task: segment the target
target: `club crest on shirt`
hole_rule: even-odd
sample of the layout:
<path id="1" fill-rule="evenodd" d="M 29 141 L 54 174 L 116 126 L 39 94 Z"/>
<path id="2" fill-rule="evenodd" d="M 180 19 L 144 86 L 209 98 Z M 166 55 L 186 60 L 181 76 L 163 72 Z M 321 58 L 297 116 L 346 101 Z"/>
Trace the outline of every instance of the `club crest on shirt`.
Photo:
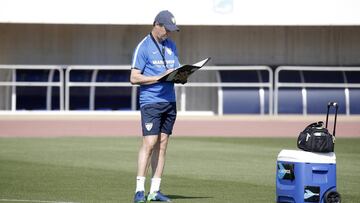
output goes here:
<path id="1" fill-rule="evenodd" d="M 172 50 L 171 49 L 166 47 L 165 49 L 168 54 L 168 55 L 172 55 Z"/>
<path id="2" fill-rule="evenodd" d="M 150 131 L 152 129 L 153 125 L 153 123 L 145 123 L 145 129 L 146 127 L 147 131 Z"/>

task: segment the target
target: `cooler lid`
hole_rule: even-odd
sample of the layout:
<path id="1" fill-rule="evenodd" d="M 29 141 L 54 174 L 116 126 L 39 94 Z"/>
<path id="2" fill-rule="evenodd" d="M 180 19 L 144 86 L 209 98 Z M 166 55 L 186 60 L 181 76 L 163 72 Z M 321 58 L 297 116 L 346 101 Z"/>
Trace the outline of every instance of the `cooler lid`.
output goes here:
<path id="1" fill-rule="evenodd" d="M 318 153 L 310 152 L 299 150 L 292 150 L 282 149 L 278 155 L 278 161 L 292 162 L 296 162 L 315 163 L 330 163 L 335 164 L 336 162 L 336 157 L 334 152 L 326 153 Z"/>

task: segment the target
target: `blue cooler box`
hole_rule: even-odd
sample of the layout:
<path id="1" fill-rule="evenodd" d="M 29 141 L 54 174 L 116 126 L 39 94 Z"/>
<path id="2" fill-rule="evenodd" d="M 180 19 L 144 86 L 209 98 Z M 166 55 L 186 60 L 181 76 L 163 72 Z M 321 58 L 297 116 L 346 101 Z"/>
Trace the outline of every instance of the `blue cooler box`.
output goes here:
<path id="1" fill-rule="evenodd" d="M 331 191 L 336 191 L 336 158 L 335 153 L 315 153 L 298 150 L 282 150 L 279 154 L 277 160 L 276 187 L 276 202 L 298 203 L 311 202 L 325 203 L 325 194 Z"/>

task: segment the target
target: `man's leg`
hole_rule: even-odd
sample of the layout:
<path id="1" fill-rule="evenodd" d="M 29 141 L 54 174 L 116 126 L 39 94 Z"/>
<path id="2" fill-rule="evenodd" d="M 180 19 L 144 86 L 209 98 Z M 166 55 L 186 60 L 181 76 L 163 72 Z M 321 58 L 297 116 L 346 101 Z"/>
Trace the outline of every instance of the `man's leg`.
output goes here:
<path id="1" fill-rule="evenodd" d="M 150 135 L 146 136 L 143 136 L 142 144 L 139 151 L 138 158 L 138 168 L 136 186 L 136 193 L 134 198 L 134 202 L 145 202 L 145 194 L 144 196 L 145 188 L 145 179 L 150 160 L 151 155 L 156 144 L 159 136 L 155 135 Z"/>
<path id="2" fill-rule="evenodd" d="M 154 135 L 146 135 L 148 136 L 143 136 L 143 139 L 142 144 L 139 151 L 138 158 L 138 169 L 137 176 L 141 176 L 145 177 L 146 175 L 148 165 L 149 167 L 149 162 L 151 154 L 152 154 L 158 140 L 158 137 L 160 136 Z"/>
<path id="3" fill-rule="evenodd" d="M 155 201 L 159 201 L 170 202 L 171 200 L 160 192 L 161 176 L 162 176 L 165 164 L 166 151 L 169 138 L 168 134 L 162 133 L 161 133 L 155 146 L 151 158 L 151 164 L 153 177 L 151 181 L 151 186 L 148 198 L 148 201 L 155 200 Z"/>
<path id="4" fill-rule="evenodd" d="M 163 172 L 165 164 L 166 154 L 167 145 L 169 138 L 168 134 L 161 133 L 161 136 L 158 137 L 158 141 L 155 146 L 151 157 L 152 177 L 151 184 L 150 193 L 156 192 L 160 190 L 161 177 L 162 177 Z"/>
<path id="5" fill-rule="evenodd" d="M 176 103 L 165 103 L 161 104 L 163 112 L 162 112 L 160 124 L 160 134 L 158 138 L 158 141 L 155 146 L 151 158 L 152 173 L 153 177 L 151 181 L 151 185 L 150 192 L 147 198 L 148 201 L 157 201 L 170 202 L 171 200 L 160 192 L 160 187 L 161 179 L 163 172 L 165 164 L 165 160 L 169 137 L 172 133 L 173 126 L 175 122 L 176 118 Z"/>
<path id="6" fill-rule="evenodd" d="M 167 134 L 163 133 L 161 133 L 161 136 L 158 136 L 158 140 L 155 146 L 154 147 L 153 153 L 151 157 L 151 162 L 152 172 L 153 178 L 161 178 L 164 170 L 166 153 L 169 137 Z"/>

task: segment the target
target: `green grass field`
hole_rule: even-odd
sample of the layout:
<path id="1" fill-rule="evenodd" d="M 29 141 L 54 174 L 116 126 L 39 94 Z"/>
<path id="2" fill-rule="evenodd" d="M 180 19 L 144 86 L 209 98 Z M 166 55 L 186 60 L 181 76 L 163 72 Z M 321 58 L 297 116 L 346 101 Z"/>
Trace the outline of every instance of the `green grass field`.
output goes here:
<path id="1" fill-rule="evenodd" d="M 140 144 L 140 138 L 128 137 L 130 138 L 0 138 L 0 202 L 6 202 L 12 200 L 30 200 L 26 202 L 52 201 L 59 202 L 132 202 L 135 185 L 137 151 Z M 296 149 L 296 138 L 207 138 L 185 138 L 173 137 L 169 145 L 165 172 L 162 183 L 162 191 L 170 196 L 175 203 L 228 202 L 275 202 L 275 186 L 276 164 L 277 155 L 281 149 Z M 336 145 L 338 189 L 346 203 L 360 202 L 360 139 L 350 139 L 338 138 Z"/>

